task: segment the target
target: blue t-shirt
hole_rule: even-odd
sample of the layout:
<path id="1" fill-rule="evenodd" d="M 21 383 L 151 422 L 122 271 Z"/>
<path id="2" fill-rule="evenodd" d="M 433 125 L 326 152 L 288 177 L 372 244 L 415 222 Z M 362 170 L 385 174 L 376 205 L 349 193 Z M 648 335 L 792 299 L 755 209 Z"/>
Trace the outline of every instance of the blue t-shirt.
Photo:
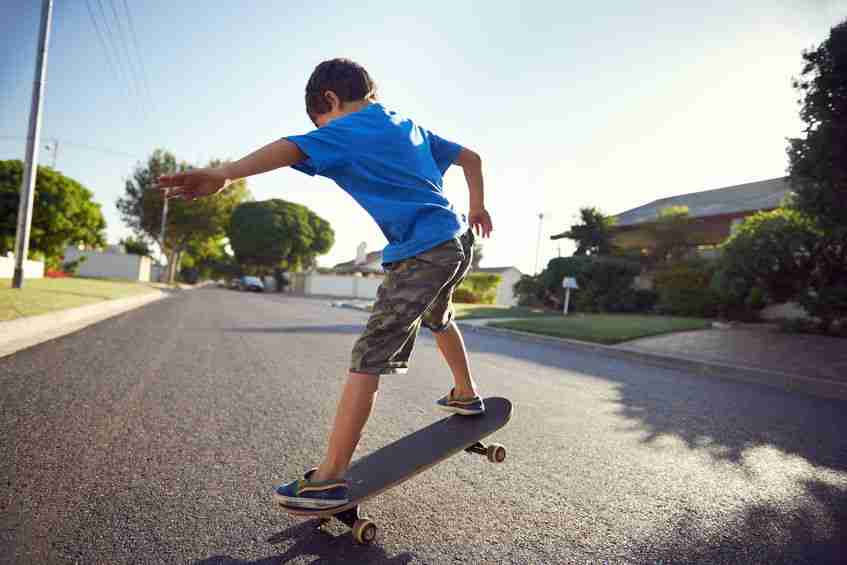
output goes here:
<path id="1" fill-rule="evenodd" d="M 443 194 L 443 175 L 461 151 L 461 146 L 441 138 L 405 117 L 376 103 L 334 120 L 328 124 L 307 134 L 285 137 L 296 144 L 307 157 L 293 168 L 310 175 L 320 175 L 331 179 L 352 196 L 376 221 L 388 241 L 383 253 L 383 262 L 388 263 L 417 255 L 466 231 L 468 225 Z"/>

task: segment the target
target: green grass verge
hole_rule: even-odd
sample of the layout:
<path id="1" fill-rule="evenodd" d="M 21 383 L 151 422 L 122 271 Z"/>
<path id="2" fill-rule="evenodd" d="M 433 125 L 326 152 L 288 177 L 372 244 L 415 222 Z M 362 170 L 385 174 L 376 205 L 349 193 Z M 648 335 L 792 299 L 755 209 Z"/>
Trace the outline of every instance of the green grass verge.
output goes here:
<path id="1" fill-rule="evenodd" d="M 10 279 L 0 279 L 0 321 L 7 321 L 22 317 L 37 315 L 112 299 L 123 298 L 153 291 L 149 284 L 124 281 L 72 278 L 56 279 L 45 278 L 41 279 L 24 280 L 23 289 L 12 289 Z"/>
<path id="2" fill-rule="evenodd" d="M 523 307 L 512 307 L 478 304 L 455 304 L 456 318 L 461 319 L 504 318 L 526 318 L 544 316 L 551 316 L 550 310 L 534 309 Z"/>
<path id="3" fill-rule="evenodd" d="M 572 314 L 568 316 L 550 317 L 535 319 L 493 322 L 489 326 L 557 337 L 573 339 L 609 345 L 644 337 L 682 331 L 706 329 L 711 326 L 710 321 L 704 319 L 656 316 L 600 314 Z"/>

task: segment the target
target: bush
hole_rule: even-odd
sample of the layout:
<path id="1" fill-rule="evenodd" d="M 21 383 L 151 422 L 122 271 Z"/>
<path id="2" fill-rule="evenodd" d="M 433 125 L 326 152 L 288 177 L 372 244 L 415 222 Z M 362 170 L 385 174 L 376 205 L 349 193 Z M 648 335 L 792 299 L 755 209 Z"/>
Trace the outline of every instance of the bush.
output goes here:
<path id="1" fill-rule="evenodd" d="M 712 287 L 711 282 L 714 275 L 714 267 L 704 260 L 690 260 L 677 262 L 657 271 L 654 276 L 654 283 L 659 298 L 657 306 L 658 311 L 665 314 L 696 317 L 715 317 L 721 309 L 723 298 L 720 293 Z"/>
<path id="2" fill-rule="evenodd" d="M 69 275 L 73 275 L 74 276 L 78 274 L 79 266 L 88 258 L 85 256 L 81 256 L 76 259 L 72 261 L 67 261 L 62 263 L 61 267 L 61 271 Z"/>
<path id="3" fill-rule="evenodd" d="M 641 313 L 645 313 L 653 311 L 654 308 L 658 301 L 659 297 L 658 293 L 652 290 L 639 289 L 634 291 L 634 299 L 635 311 Z"/>
<path id="4" fill-rule="evenodd" d="M 545 288 L 541 281 L 540 276 L 522 275 L 518 282 L 513 285 L 513 294 L 517 297 L 519 306 L 532 307 L 539 307 L 544 306 L 544 296 Z"/>
<path id="5" fill-rule="evenodd" d="M 461 302 L 479 304 L 494 304 L 496 301 L 497 288 L 502 279 L 499 275 L 484 273 L 470 273 L 461 284 L 454 292 L 454 301 Z"/>
<path id="6" fill-rule="evenodd" d="M 460 287 L 454 290 L 453 297 L 454 302 L 458 303 L 475 304 L 479 303 L 479 297 L 475 293 L 468 289 L 460 286 Z"/>
<path id="7" fill-rule="evenodd" d="M 632 288 L 633 280 L 640 272 L 640 265 L 629 260 L 602 256 L 575 256 L 566 258 L 558 258 L 551 260 L 542 276 L 542 283 L 548 291 L 563 295 L 562 282 L 564 277 L 575 277 L 579 287 L 572 299 L 577 310 L 592 312 L 637 312 L 636 290 Z"/>

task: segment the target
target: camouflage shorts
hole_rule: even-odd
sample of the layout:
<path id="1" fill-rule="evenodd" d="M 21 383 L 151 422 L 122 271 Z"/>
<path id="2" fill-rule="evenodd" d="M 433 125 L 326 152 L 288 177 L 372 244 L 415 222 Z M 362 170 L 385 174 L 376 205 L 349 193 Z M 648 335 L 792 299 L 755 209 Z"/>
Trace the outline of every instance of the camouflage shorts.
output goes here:
<path id="1" fill-rule="evenodd" d="M 474 235 L 469 229 L 465 234 L 454 238 L 414 257 L 385 265 L 386 276 L 378 291 L 378 295 L 371 315 L 364 332 L 355 343 L 352 354 L 351 371 L 360 373 L 381 374 L 405 373 L 421 325 L 437 332 L 447 329 L 454 315 L 452 300 L 453 292 L 466 276 L 471 264 Z"/>

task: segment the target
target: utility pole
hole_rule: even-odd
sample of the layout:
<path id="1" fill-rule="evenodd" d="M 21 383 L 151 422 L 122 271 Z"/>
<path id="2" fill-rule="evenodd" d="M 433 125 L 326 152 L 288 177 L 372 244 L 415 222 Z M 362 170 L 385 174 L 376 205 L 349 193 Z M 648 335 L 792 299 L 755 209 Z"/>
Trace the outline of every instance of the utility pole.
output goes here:
<path id="1" fill-rule="evenodd" d="M 165 243 L 166 227 L 166 221 L 168 209 L 168 190 L 166 187 L 163 192 L 163 207 L 161 225 L 161 233 L 160 237 L 162 254 L 164 259 L 167 260 Z M 169 274 L 171 265 L 168 262 L 168 268 L 162 272 L 164 276 L 165 280 L 159 282 L 170 282 Z"/>
<path id="2" fill-rule="evenodd" d="M 539 224 L 537 245 L 535 265 L 535 274 L 538 275 L 538 265 L 539 259 L 540 247 L 542 232 L 542 225 L 544 214 L 540 212 L 538 216 L 539 218 Z"/>
<path id="3" fill-rule="evenodd" d="M 46 76 L 48 43 L 52 14 L 53 0 L 43 0 L 39 37 L 39 41 L 30 112 L 26 152 L 26 164 L 21 185 L 15 248 L 15 263 L 12 288 L 21 288 L 23 281 L 23 269 L 28 253 L 37 171 L 37 165 L 41 119 L 41 114 L 44 86 Z"/>

